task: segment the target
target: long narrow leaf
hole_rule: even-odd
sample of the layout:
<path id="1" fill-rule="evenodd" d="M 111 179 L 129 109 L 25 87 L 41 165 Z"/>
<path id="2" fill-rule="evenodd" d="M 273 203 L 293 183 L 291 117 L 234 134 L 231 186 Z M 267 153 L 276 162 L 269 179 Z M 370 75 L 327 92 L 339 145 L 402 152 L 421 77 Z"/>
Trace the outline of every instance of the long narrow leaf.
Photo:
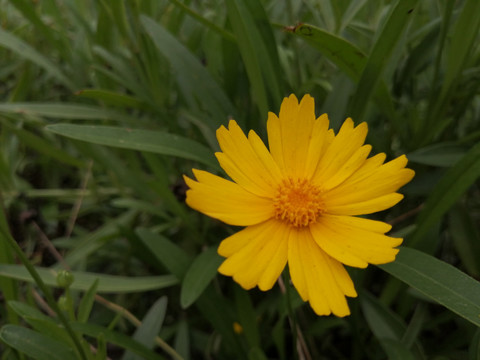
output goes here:
<path id="1" fill-rule="evenodd" d="M 84 125 L 56 124 L 45 127 L 46 129 L 60 135 L 75 139 L 103 145 L 135 150 L 152 152 L 164 155 L 169 155 L 197 161 L 210 166 L 214 168 L 218 168 L 217 162 L 214 160 L 213 153 L 201 144 L 187 138 L 176 135 L 163 132 L 104 126 Z"/>
<path id="2" fill-rule="evenodd" d="M 461 195 L 465 193 L 468 189 L 480 176 L 480 144 L 477 144 L 469 150 L 457 164 L 448 171 L 435 187 L 432 191 L 422 211 L 418 216 L 417 227 L 412 237 L 407 240 L 408 246 L 421 246 L 422 239 L 424 238 L 428 231 L 449 209 L 458 199 Z"/>
<path id="3" fill-rule="evenodd" d="M 178 280 L 172 275 L 141 277 L 131 277 L 108 275 L 92 273 L 72 271 L 75 280 L 69 288 L 76 290 L 88 290 L 93 283 L 98 279 L 99 282 L 97 292 L 108 293 L 140 292 L 164 288 L 177 284 Z M 0 276 L 28 282 L 33 282 L 32 278 L 26 269 L 20 265 L 14 265 L 0 264 Z M 56 278 L 58 271 L 51 269 L 37 267 L 36 269 L 45 284 L 49 286 L 57 286 Z"/>
<path id="4" fill-rule="evenodd" d="M 4 30 L 0 26 L 0 45 L 13 51 L 19 55 L 31 61 L 45 70 L 53 77 L 58 80 L 69 89 L 74 90 L 75 86 L 68 77 L 63 74 L 56 65 L 28 44 L 19 38 Z"/>
<path id="5" fill-rule="evenodd" d="M 359 121 L 362 117 L 371 96 L 377 84 L 381 78 L 384 69 L 399 39 L 402 32 L 412 15 L 414 9 L 418 4 L 418 0 L 398 0 L 384 26 L 382 31 L 372 50 L 361 76 L 358 85 L 357 90 L 352 99 L 351 106 L 351 112 L 352 116 Z"/>
<path id="6" fill-rule="evenodd" d="M 62 119 L 94 119 L 98 120 L 105 119 L 117 119 L 120 115 L 119 113 L 109 110 L 104 109 L 99 107 L 79 104 L 53 103 L 28 102 L 30 103 L 4 103 L 0 104 L 0 113 L 2 112 L 14 114 L 21 114 Z"/>
<path id="7" fill-rule="evenodd" d="M 0 339 L 13 348 L 37 360 L 58 360 L 73 359 L 77 358 L 74 350 L 63 343 L 32 330 L 22 327 L 14 325 L 6 325 L 0 329 Z"/>
<path id="8" fill-rule="evenodd" d="M 414 249 L 402 247 L 395 261 L 388 264 L 380 265 L 379 267 L 412 287 L 436 302 L 444 306 L 455 313 L 476 325 L 480 327 L 480 283 L 454 267 L 429 255 Z"/>
<path id="9" fill-rule="evenodd" d="M 71 324 L 74 330 L 83 334 L 97 338 L 102 335 L 107 342 L 114 344 L 122 348 L 127 349 L 139 355 L 144 359 L 149 360 L 162 360 L 162 357 L 142 344 L 134 340 L 129 336 L 123 334 L 109 329 L 105 327 L 87 323 L 77 323 L 79 322 Z"/>
<path id="10" fill-rule="evenodd" d="M 327 58 L 332 62 L 350 78 L 357 84 L 367 63 L 367 57 L 362 50 L 347 40 L 314 26 L 307 24 L 302 24 L 291 28 L 286 29 L 302 38 L 313 47 L 317 49 Z M 390 119 L 395 119 L 395 115 L 393 101 L 384 82 L 381 80 L 375 95 L 375 99 L 378 106 Z"/>
<path id="11" fill-rule="evenodd" d="M 145 316 L 142 321 L 142 323 L 137 329 L 134 334 L 132 338 L 136 341 L 142 344 L 148 348 L 153 348 L 155 342 L 155 338 L 158 334 L 163 323 L 165 317 L 167 304 L 167 298 L 164 296 L 159 299 L 154 303 Z M 121 360 L 142 360 L 142 358 L 137 355 L 127 351 Z"/>
<path id="12" fill-rule="evenodd" d="M 211 129 L 215 130 L 231 116 L 235 117 L 235 110 L 229 99 L 221 88 L 206 69 L 178 40 L 159 24 L 152 19 L 146 16 L 141 16 L 141 21 L 148 35 L 150 36 L 157 48 L 168 61 L 175 72 L 177 78 L 177 82 L 184 96 L 191 107 L 204 110 L 212 116 L 205 118 L 205 120 Z"/>

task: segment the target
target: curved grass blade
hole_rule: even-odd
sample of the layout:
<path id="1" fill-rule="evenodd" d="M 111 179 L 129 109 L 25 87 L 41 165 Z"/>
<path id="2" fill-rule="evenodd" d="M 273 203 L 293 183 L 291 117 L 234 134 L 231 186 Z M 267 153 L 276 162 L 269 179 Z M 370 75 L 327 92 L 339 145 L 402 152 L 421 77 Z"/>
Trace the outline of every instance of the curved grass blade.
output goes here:
<path id="1" fill-rule="evenodd" d="M 57 66 L 24 41 L 4 30 L 0 26 L 0 45 L 13 51 L 22 57 L 27 59 L 39 66 L 49 73 L 53 77 L 60 81 L 64 85 L 71 90 L 75 89 L 75 86 L 67 76 L 61 72 Z"/>
<path id="2" fill-rule="evenodd" d="M 444 111 L 455 93 L 455 89 L 458 84 L 466 62 L 469 60 L 469 55 L 475 47 L 473 45 L 475 40 L 478 36 L 480 25 L 480 2 L 477 0 L 466 0 L 462 10 L 458 17 L 452 34 L 448 41 L 449 45 L 449 49 L 446 53 L 446 61 L 445 74 L 442 83 L 440 94 L 434 98 L 435 102 L 423 129 L 423 135 L 430 139 L 436 134 L 432 129 L 439 118 L 443 118 Z"/>
<path id="3" fill-rule="evenodd" d="M 215 276 L 218 268 L 224 259 L 217 254 L 216 248 L 210 248 L 198 256 L 194 261 L 187 272 L 183 280 L 182 285 L 180 299 L 180 303 L 183 308 L 186 308 L 195 302 Z"/>
<path id="4" fill-rule="evenodd" d="M 0 339 L 13 348 L 37 360 L 53 360 L 76 359 L 77 357 L 75 351 L 63 343 L 32 330 L 20 326 L 8 324 L 4 326 L 0 329 Z"/>
<path id="5" fill-rule="evenodd" d="M 6 103 L 0 104 L 0 113 L 2 112 L 16 114 L 21 114 L 54 118 L 67 119 L 93 119 L 97 120 L 104 119 L 118 119 L 121 115 L 116 112 L 98 107 L 78 104 L 54 103 L 19 103 Z"/>
<path id="6" fill-rule="evenodd" d="M 278 73 L 278 55 L 273 52 L 277 49 L 270 50 L 275 40 L 271 32 L 268 33 L 271 43 L 267 44 L 255 22 L 251 11 L 256 10 L 257 14 L 264 15 L 263 6 L 255 1 L 233 0 L 226 2 L 227 14 L 236 37 L 237 42 L 252 88 L 253 95 L 262 116 L 266 116 L 270 108 L 277 108 L 279 104 L 271 104 L 268 100 L 273 99 L 277 101 L 282 98 L 282 94 L 278 80 L 280 77 Z"/>
<path id="7" fill-rule="evenodd" d="M 112 106 L 123 108 L 133 108 L 142 109 L 146 106 L 144 102 L 135 97 L 105 89 L 84 89 L 77 92 L 76 95 L 96 100 Z"/>
<path id="8" fill-rule="evenodd" d="M 155 338 L 159 332 L 163 323 L 165 317 L 167 305 L 167 299 L 164 295 L 152 305 L 143 319 L 141 325 L 136 330 L 132 337 L 132 339 L 136 341 L 150 349 L 155 345 Z M 142 360 L 142 358 L 131 352 L 127 351 L 121 360 Z"/>
<path id="9" fill-rule="evenodd" d="M 98 279 L 98 284 L 97 293 L 114 293 L 137 292 L 160 289 L 177 284 L 178 280 L 172 275 L 133 277 L 129 277 L 99 274 L 76 271 L 71 271 L 75 279 L 70 288 L 74 290 L 81 290 L 85 291 L 89 289 L 92 284 Z M 28 282 L 35 282 L 27 271 L 22 265 L 14 265 L 0 264 L 0 276 Z M 36 267 L 36 270 L 46 285 L 56 287 L 58 286 L 56 279 L 58 271 L 53 269 Z"/>
<path id="10" fill-rule="evenodd" d="M 6 122 L 2 123 L 6 127 L 20 139 L 25 146 L 29 147 L 50 158 L 66 164 L 80 168 L 84 168 L 85 163 L 77 158 L 70 155 L 66 152 L 58 148 L 58 146 L 53 145 L 51 141 L 44 140 L 44 139 L 36 135 L 32 132 L 13 126 Z"/>
<path id="11" fill-rule="evenodd" d="M 212 115 L 204 119 L 213 132 L 230 117 L 235 117 L 235 111 L 233 106 L 228 98 L 222 89 L 202 64 L 192 55 L 190 51 L 165 29 L 151 18 L 143 15 L 139 18 L 143 26 L 157 48 L 168 61 L 175 72 L 178 84 L 186 100 L 192 108 L 201 108 Z"/>
<path id="12" fill-rule="evenodd" d="M 116 127 L 87 125 L 59 124 L 46 126 L 46 129 L 60 135 L 75 139 L 103 145 L 134 150 L 153 152 L 164 155 L 169 155 L 197 161 L 202 163 L 217 169 L 218 165 L 211 151 L 199 143 L 184 137 L 163 132 L 142 130 Z"/>
<path id="13" fill-rule="evenodd" d="M 355 45 L 344 39 L 314 26 L 306 24 L 303 24 L 290 28 L 285 29 L 301 37 L 313 47 L 317 49 L 327 58 L 332 62 L 350 78 L 357 84 L 360 80 L 362 73 L 367 63 L 367 56 Z M 387 87 L 383 81 L 381 81 L 375 94 L 376 105 L 391 119 L 395 120 L 395 113 L 392 99 L 390 95 Z"/>
<path id="14" fill-rule="evenodd" d="M 428 297 L 434 301 L 444 306 L 453 312 L 476 325 L 480 327 L 480 283 L 454 267 L 427 254 L 411 248 L 401 247 L 399 252 L 395 261 L 389 264 L 379 265 L 379 267 Z"/>
<path id="15" fill-rule="evenodd" d="M 364 112 L 371 96 L 373 93 L 377 84 L 380 80 L 384 69 L 404 29 L 409 21 L 412 17 L 412 11 L 418 4 L 418 0 L 401 0 L 397 2 L 385 23 L 380 35 L 375 43 L 361 76 L 355 93 L 351 102 L 351 111 L 352 117 L 358 121 L 362 120 Z"/>
<path id="16" fill-rule="evenodd" d="M 143 359 L 150 360 L 161 360 L 164 358 L 159 355 L 145 346 L 134 340 L 129 336 L 114 331 L 102 326 L 86 323 L 71 323 L 74 330 L 88 336 L 97 338 L 102 335 L 107 342 L 114 344 L 137 354 Z"/>
<path id="17" fill-rule="evenodd" d="M 417 247 L 421 246 L 422 240 L 430 229 L 454 204 L 462 194 L 464 194 L 468 189 L 480 176 L 480 143 L 470 149 L 456 165 L 448 170 L 432 191 L 426 202 L 424 207 L 417 219 L 417 226 L 413 235 L 407 239 L 407 246 Z"/>

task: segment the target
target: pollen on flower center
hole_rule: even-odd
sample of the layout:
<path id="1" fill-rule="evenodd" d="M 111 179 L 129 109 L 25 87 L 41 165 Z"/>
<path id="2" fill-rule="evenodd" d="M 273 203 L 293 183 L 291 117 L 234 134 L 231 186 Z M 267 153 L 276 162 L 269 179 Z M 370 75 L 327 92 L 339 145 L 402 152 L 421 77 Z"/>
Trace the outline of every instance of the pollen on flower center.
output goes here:
<path id="1" fill-rule="evenodd" d="M 275 217 L 280 220 L 284 221 L 296 227 L 300 227 L 307 226 L 316 221 L 324 211 L 324 206 L 321 197 L 321 190 L 306 179 L 296 179 L 288 178 L 282 182 L 278 188 L 274 198 Z"/>

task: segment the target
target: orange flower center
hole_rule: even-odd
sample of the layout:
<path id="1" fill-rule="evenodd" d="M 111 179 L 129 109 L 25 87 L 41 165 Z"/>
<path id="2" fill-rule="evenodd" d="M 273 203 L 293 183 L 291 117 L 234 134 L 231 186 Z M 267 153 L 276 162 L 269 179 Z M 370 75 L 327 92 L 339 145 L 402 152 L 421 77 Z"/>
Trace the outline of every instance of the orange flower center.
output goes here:
<path id="1" fill-rule="evenodd" d="M 305 179 L 296 179 L 288 178 L 282 182 L 278 188 L 274 198 L 275 218 L 286 222 L 296 227 L 304 227 L 316 222 L 324 211 L 324 205 L 321 199 L 321 190 Z"/>

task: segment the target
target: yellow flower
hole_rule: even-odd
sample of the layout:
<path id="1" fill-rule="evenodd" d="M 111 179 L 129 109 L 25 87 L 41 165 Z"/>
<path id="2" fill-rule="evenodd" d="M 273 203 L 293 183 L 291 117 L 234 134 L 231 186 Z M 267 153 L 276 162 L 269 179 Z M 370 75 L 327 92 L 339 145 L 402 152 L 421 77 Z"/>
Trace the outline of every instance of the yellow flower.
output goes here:
<path id="1" fill-rule="evenodd" d="M 230 276 L 246 290 L 257 286 L 263 291 L 271 289 L 287 264 L 292 282 L 302 299 L 309 302 L 317 315 L 333 314 L 343 316 L 350 314 L 346 296 L 357 297 L 352 281 L 343 265 L 364 268 L 369 264 L 383 264 L 394 260 L 403 239 L 383 235 L 391 229 L 389 224 L 354 216 L 373 213 L 390 208 L 404 197 L 396 191 L 413 178 L 415 172 L 406 168 L 407 160 L 404 155 L 384 164 L 386 156 L 383 152 L 367 159 L 372 147 L 364 144 L 367 133 L 367 124 L 363 123 L 355 127 L 350 117 L 345 121 L 337 135 L 330 129 L 327 114 L 315 118 L 313 97 L 305 95 L 299 104 L 295 95 L 283 99 L 279 116 L 269 112 L 267 124 L 269 151 L 255 132 L 250 131 L 247 138 L 234 119 L 229 122 L 228 129 L 222 126 L 216 131 L 221 151 L 216 156 L 221 166 L 233 181 L 199 170 L 193 169 L 196 181 L 185 177 L 188 188 L 186 202 L 190 207 L 228 224 L 247 227 L 220 242 L 218 253 L 226 259 L 218 269 L 220 273 Z"/>

